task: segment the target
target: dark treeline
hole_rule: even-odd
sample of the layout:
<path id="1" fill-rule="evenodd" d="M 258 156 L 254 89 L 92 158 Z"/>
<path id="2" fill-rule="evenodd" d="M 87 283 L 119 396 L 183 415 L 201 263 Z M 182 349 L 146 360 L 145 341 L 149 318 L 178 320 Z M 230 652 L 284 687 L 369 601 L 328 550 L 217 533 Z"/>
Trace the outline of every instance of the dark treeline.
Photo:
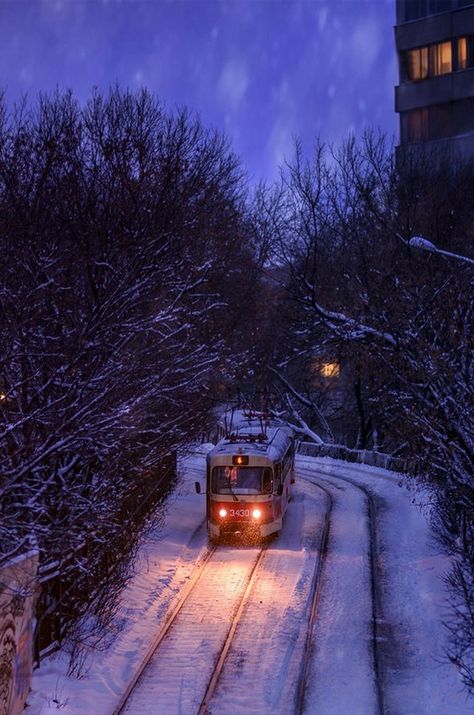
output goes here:
<path id="1" fill-rule="evenodd" d="M 297 144 L 277 186 L 258 188 L 251 196 L 241 167 L 222 135 L 208 131 L 187 111 L 170 114 L 146 92 L 135 94 L 114 90 L 106 97 L 97 93 L 81 108 L 70 94 L 59 94 L 0 114 L 0 236 L 3 264 L 0 298 L 0 431 L 1 551 L 4 561 L 35 542 L 46 561 L 88 539 L 100 550 L 122 527 L 129 494 L 155 475 L 160 461 L 207 430 L 214 406 L 231 392 L 270 391 L 300 431 L 313 439 L 384 451 L 411 460 L 417 482 L 431 490 L 436 531 L 455 559 L 452 574 L 451 657 L 457 664 L 467 686 L 473 689 L 474 538 L 473 423 L 472 264 L 411 248 L 408 239 L 419 234 L 452 253 L 472 256 L 474 223 L 473 169 L 420 155 L 396 166 L 393 149 L 382 137 L 368 135 L 359 143 L 349 139 L 337 153 L 317 144 L 309 160 Z"/>

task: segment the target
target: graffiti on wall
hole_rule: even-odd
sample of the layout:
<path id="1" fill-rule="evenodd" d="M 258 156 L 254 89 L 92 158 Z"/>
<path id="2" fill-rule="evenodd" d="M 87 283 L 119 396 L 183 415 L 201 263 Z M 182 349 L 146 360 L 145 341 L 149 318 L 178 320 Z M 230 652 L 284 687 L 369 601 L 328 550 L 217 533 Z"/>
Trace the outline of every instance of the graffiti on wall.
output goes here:
<path id="1" fill-rule="evenodd" d="M 36 576 L 38 564 L 38 554 L 31 552 L 11 562 L 0 571 L 0 715 L 17 715 L 23 711 L 31 682 L 33 659 L 33 636 L 34 608 L 37 594 L 36 583 Z"/>

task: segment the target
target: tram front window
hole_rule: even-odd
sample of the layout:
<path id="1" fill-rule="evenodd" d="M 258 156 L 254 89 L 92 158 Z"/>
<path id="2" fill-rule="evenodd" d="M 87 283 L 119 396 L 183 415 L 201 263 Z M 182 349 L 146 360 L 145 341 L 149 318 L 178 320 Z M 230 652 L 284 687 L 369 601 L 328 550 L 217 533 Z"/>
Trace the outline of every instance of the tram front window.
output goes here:
<path id="1" fill-rule="evenodd" d="M 252 494 L 271 493 L 272 489 L 272 471 L 270 468 L 258 467 L 241 467 L 219 466 L 212 469 L 212 481 L 211 488 L 213 493 L 218 494 L 229 494 L 233 493 L 244 494 Z"/>

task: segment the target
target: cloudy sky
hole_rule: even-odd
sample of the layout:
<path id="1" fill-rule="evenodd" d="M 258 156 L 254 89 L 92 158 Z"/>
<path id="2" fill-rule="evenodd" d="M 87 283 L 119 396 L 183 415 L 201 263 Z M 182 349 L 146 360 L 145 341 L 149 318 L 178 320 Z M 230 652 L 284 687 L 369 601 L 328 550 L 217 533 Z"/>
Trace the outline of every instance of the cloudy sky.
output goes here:
<path id="1" fill-rule="evenodd" d="M 393 35 L 395 0 L 0 0 L 0 83 L 10 104 L 26 91 L 30 97 L 55 88 L 72 88 L 77 98 L 87 100 L 93 86 L 106 90 L 114 83 L 131 88 L 148 87 L 169 109 L 185 105 L 196 111 L 205 125 L 224 130 L 246 165 L 253 180 L 276 178 L 278 163 L 291 154 L 292 138 L 298 136 L 307 148 L 318 134 L 323 141 L 337 143 L 351 132 L 358 134 L 367 126 L 380 128 L 391 136 L 398 132 L 392 97 L 397 74 Z"/>

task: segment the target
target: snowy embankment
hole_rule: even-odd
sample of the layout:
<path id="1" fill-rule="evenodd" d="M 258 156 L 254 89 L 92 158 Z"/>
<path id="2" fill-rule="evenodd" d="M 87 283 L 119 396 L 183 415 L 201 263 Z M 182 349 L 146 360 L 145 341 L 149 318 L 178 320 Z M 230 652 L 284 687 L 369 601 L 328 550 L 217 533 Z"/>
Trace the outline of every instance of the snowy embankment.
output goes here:
<path id="1" fill-rule="evenodd" d="M 85 667 L 85 674 L 79 679 L 67 675 L 68 667 L 68 655 L 60 652 L 42 661 L 39 669 L 34 672 L 32 692 L 28 700 L 28 714 L 35 715 L 56 712 L 59 708 L 68 715 L 110 715 L 127 686 L 132 674 L 146 653 L 155 633 L 171 607 L 178 601 L 180 592 L 195 566 L 207 551 L 207 536 L 204 528 L 199 529 L 205 517 L 205 496 L 195 494 L 194 481 L 200 481 L 205 492 L 205 460 L 206 446 L 202 446 L 194 455 L 182 460 L 179 466 L 180 481 L 178 487 L 168 500 L 164 523 L 147 535 L 139 551 L 135 565 L 135 574 L 125 589 L 110 631 L 109 646 L 104 650 L 89 652 Z"/>
<path id="2" fill-rule="evenodd" d="M 383 621 L 377 631 L 383 654 L 379 680 L 383 683 L 385 712 L 400 715 L 460 715 L 472 711 L 453 666 L 446 662 L 443 617 L 447 602 L 442 578 L 450 563 L 433 542 L 425 516 L 412 502 L 410 493 L 398 486 L 399 476 L 381 469 L 301 456 L 297 463 L 297 484 L 281 535 L 269 547 L 232 642 L 209 710 L 220 715 L 279 714 L 292 712 L 303 656 L 311 588 L 323 519 L 328 507 L 328 492 L 332 501 L 327 554 L 322 571 L 305 698 L 305 712 L 326 715 L 369 715 L 378 711 L 372 637 L 371 564 L 366 499 L 361 491 L 339 477 L 343 476 L 368 487 L 375 496 L 377 540 L 376 554 Z M 80 680 L 67 676 L 67 658 L 62 653 L 44 660 L 34 677 L 29 714 L 40 715 L 61 709 L 68 714 L 110 715 L 154 637 L 191 576 L 195 566 L 208 551 L 204 525 L 205 499 L 194 491 L 195 479 L 205 486 L 204 451 L 182 462 L 180 486 L 168 501 L 165 522 L 146 537 L 136 562 L 135 575 L 123 593 L 107 649 L 90 654 L 87 673 Z M 163 683 L 159 690 L 166 695 L 166 711 L 194 715 L 186 706 L 185 689 L 173 696 L 174 663 L 163 657 L 158 671 Z M 239 568 L 245 551 L 222 546 L 222 572 Z M 145 698 L 136 712 L 162 714 L 152 687 L 147 701 L 145 677 Z M 181 665 L 183 685 L 198 672 L 195 654 Z M 201 652 L 218 648 L 197 639 Z M 196 627 L 202 619 L 196 604 Z"/>

